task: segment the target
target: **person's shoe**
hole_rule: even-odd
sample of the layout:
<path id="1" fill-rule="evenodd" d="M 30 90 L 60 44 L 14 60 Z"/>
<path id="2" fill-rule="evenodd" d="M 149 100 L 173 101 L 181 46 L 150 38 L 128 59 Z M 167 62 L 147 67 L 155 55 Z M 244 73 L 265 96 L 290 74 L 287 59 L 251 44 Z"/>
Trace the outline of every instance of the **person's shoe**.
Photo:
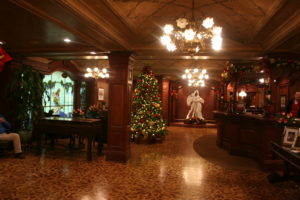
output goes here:
<path id="1" fill-rule="evenodd" d="M 25 157 L 25 155 L 21 152 L 19 153 L 15 153 L 14 157 L 20 159 L 24 159 Z"/>

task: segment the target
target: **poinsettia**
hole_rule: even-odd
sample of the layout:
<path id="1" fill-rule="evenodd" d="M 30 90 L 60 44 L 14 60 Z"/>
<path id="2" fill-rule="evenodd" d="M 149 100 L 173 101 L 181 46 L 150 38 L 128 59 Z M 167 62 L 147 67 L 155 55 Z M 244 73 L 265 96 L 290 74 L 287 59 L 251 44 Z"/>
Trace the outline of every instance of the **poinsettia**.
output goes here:
<path id="1" fill-rule="evenodd" d="M 84 113 L 85 114 L 83 110 L 79 109 L 73 109 L 72 113 L 73 117 L 84 117 Z"/>
<path id="2" fill-rule="evenodd" d="M 277 121 L 279 125 L 284 126 L 300 127 L 300 121 L 298 120 L 290 113 L 281 112 L 277 117 L 276 121 Z"/>

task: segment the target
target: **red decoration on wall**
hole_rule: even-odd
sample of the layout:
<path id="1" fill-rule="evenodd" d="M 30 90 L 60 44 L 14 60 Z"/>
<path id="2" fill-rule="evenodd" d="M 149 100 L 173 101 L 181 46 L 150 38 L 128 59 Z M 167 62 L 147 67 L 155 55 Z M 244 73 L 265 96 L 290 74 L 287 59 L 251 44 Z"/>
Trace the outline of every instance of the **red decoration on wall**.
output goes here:
<path id="1" fill-rule="evenodd" d="M 5 63 L 12 60 L 12 57 L 9 56 L 3 48 L 0 48 L 0 72 L 2 71 Z"/>

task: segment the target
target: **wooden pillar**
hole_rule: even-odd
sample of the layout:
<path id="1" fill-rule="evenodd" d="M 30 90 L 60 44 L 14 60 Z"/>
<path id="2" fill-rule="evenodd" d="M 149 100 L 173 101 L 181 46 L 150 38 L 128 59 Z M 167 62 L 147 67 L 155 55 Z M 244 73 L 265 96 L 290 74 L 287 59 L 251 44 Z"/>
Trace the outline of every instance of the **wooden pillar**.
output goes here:
<path id="1" fill-rule="evenodd" d="M 74 105 L 73 109 L 81 108 L 80 107 L 80 93 L 81 81 L 79 80 L 74 80 Z"/>
<path id="2" fill-rule="evenodd" d="M 133 75 L 132 74 L 132 68 L 131 64 L 133 63 L 134 59 L 130 52 L 113 52 L 109 54 L 110 74 L 109 97 L 109 111 L 108 118 L 109 116 L 108 131 L 108 149 L 106 155 L 106 160 L 110 161 L 125 162 L 129 159 L 130 155 L 130 143 L 129 128 L 130 124 L 131 104 L 132 82 Z"/>
<path id="3" fill-rule="evenodd" d="M 163 118 L 167 123 L 168 126 L 170 123 L 169 116 L 168 116 L 170 108 L 169 110 L 169 89 L 170 83 L 168 79 L 164 78 L 162 80 L 162 97 L 161 95 L 162 101 L 163 114 Z"/>

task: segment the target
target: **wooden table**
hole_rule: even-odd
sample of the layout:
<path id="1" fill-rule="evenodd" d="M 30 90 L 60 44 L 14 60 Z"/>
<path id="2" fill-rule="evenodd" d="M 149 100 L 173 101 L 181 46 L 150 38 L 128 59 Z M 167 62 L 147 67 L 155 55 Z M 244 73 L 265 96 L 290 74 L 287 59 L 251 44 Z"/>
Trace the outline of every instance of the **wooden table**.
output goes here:
<path id="1" fill-rule="evenodd" d="M 284 171 L 283 176 L 278 175 L 277 173 L 273 173 L 268 176 L 269 181 L 273 183 L 276 182 L 284 181 L 289 180 L 293 180 L 299 183 L 300 183 L 300 153 L 297 153 L 293 152 L 290 148 L 282 146 L 275 142 L 271 142 L 272 152 L 277 156 L 283 160 L 285 165 L 284 166 Z M 291 167 L 293 167 L 295 172 L 297 172 L 296 175 L 291 175 Z"/>
<path id="2" fill-rule="evenodd" d="M 40 153 L 42 146 L 42 139 L 45 134 L 54 135 L 78 135 L 87 138 L 88 142 L 87 151 L 87 160 L 90 161 L 92 160 L 92 143 L 95 139 L 98 143 L 98 154 L 100 154 L 102 150 L 103 144 L 103 139 L 105 134 L 103 130 L 103 125 L 101 119 L 95 119 L 73 118 L 49 117 L 39 119 L 35 127 L 34 133 L 37 141 L 37 152 Z"/>

